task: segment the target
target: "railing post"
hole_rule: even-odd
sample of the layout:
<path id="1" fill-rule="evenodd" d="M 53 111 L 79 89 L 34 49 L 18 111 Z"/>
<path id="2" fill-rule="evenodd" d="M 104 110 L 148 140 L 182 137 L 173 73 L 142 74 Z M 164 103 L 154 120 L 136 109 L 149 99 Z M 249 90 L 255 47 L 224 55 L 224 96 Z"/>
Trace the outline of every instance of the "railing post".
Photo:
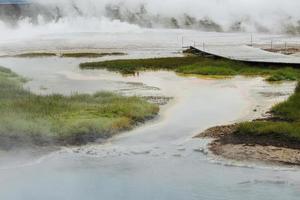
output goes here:
<path id="1" fill-rule="evenodd" d="M 285 54 L 287 54 L 287 42 L 285 42 Z"/>
<path id="2" fill-rule="evenodd" d="M 273 48 L 273 40 L 271 40 L 271 51 Z"/>

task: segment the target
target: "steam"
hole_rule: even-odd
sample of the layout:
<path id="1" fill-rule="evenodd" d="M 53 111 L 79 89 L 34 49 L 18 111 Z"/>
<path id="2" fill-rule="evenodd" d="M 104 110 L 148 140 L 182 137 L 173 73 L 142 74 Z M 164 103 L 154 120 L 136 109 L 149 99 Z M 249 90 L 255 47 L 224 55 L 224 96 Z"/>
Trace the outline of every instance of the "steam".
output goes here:
<path id="1" fill-rule="evenodd" d="M 19 6 L 19 8 L 12 7 L 4 9 L 0 7 L 0 31 L 3 32 L 13 29 L 33 30 L 37 33 L 78 32 L 123 32 L 138 31 L 142 28 L 163 28 L 186 29 L 194 29 L 203 31 L 232 32 L 240 31 L 251 32 L 287 33 L 296 34 L 300 34 L 300 0 L 288 0 L 284 1 L 280 0 L 212 0 L 146 0 L 31 0 L 32 4 L 28 5 Z"/>

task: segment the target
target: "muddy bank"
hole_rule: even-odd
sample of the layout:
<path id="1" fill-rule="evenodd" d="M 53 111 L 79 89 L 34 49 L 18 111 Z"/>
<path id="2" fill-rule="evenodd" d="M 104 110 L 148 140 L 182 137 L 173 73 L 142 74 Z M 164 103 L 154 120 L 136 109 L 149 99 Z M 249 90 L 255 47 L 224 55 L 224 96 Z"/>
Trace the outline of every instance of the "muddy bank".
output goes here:
<path id="1" fill-rule="evenodd" d="M 294 141 L 290 140 L 284 140 L 286 141 L 279 140 L 271 135 L 258 137 L 256 136 L 247 136 L 247 137 L 236 134 L 238 124 L 232 124 L 234 125 L 219 126 L 211 128 L 196 136 L 198 138 L 214 138 L 214 141 L 209 145 L 209 149 L 216 155 L 221 156 L 227 159 L 230 159 L 242 161 L 261 161 L 270 163 L 285 164 L 296 165 L 300 165 L 300 144 Z"/>
<path id="2" fill-rule="evenodd" d="M 292 55 L 299 54 L 300 52 L 300 47 L 286 47 L 288 48 L 283 47 L 280 47 L 276 48 L 263 48 L 264 51 L 266 51 L 274 53 L 278 53 L 286 55 Z"/>

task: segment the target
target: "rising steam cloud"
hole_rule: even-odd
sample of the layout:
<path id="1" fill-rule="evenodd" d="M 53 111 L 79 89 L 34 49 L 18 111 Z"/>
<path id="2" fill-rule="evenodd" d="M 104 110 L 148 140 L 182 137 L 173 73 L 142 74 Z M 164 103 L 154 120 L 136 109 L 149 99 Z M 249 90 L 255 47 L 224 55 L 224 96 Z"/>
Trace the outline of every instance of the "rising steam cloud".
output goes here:
<path id="1" fill-rule="evenodd" d="M 98 31 L 102 32 L 138 30 L 140 28 L 162 28 L 185 29 L 193 29 L 205 31 L 231 32 L 234 31 L 257 32 L 283 33 L 300 34 L 300 0 L 190 0 L 84 0 L 31 0 L 31 5 L 23 5 L 18 7 L 0 8 L 0 29 L 11 28 L 35 28 L 41 32 L 46 31 L 55 32 L 60 30 L 81 31 Z"/>

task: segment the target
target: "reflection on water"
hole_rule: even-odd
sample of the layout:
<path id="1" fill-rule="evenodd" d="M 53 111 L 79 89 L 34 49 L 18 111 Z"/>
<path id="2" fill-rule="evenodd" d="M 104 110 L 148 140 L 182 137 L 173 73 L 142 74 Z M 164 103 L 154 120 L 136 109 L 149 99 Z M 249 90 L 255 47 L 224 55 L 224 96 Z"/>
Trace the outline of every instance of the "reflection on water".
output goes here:
<path id="1" fill-rule="evenodd" d="M 92 93 L 101 90 L 115 91 L 128 95 L 155 96 L 169 96 L 175 98 L 169 104 L 163 107 L 159 117 L 143 126 L 122 134 L 112 139 L 106 144 L 92 144 L 87 146 L 74 148 L 65 148 L 27 166 L 16 168 L 12 167 L 8 168 L 6 163 L 0 159 L 0 199 L 16 200 L 55 199 L 86 199 L 90 200 L 103 199 L 143 199 L 147 200 L 184 199 L 192 200 L 205 199 L 244 199 L 279 200 L 284 199 L 295 200 L 299 198 L 300 192 L 300 174 L 298 169 L 290 170 L 276 170 L 272 167 L 250 165 L 246 167 L 245 163 L 225 162 L 220 162 L 206 151 L 205 147 L 210 140 L 192 139 L 192 136 L 211 126 L 254 118 L 267 109 L 274 103 L 284 100 L 294 89 L 295 83 L 285 83 L 278 85 L 271 85 L 258 78 L 237 77 L 224 80 L 202 79 L 195 76 L 181 77 L 172 72 L 161 71 L 155 72 L 143 72 L 136 76 L 123 76 L 103 70 L 80 70 L 77 65 L 85 59 L 49 58 L 36 58 L 32 59 L 16 58 L 0 58 L 0 64 L 10 68 L 21 75 L 33 79 L 25 85 L 34 92 L 43 94 L 54 93 L 68 94 L 76 92 Z M 140 55 L 129 55 L 137 58 Z M 267 95 L 277 93 L 283 95 Z"/>

